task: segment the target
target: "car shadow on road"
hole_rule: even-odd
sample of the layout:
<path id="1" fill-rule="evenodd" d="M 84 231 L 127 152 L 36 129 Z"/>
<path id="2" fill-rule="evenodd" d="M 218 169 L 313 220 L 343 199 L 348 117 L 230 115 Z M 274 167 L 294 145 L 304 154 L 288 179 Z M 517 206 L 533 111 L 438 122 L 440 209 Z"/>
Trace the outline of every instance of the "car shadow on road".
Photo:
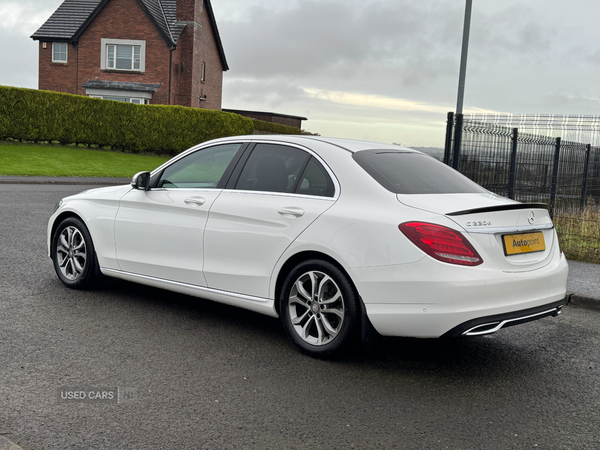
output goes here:
<path id="1" fill-rule="evenodd" d="M 417 374 L 421 376 L 432 374 L 463 378 L 494 378 L 499 375 L 520 377 L 525 370 L 531 375 L 544 372 L 548 361 L 543 359 L 543 349 L 531 342 L 531 333 L 539 339 L 538 327 L 527 324 L 525 326 L 510 328 L 489 336 L 429 339 L 386 337 L 372 346 L 364 347 L 358 344 L 343 356 L 327 360 L 320 360 L 301 354 L 288 339 L 278 319 L 262 315 L 251 311 L 198 298 L 115 279 L 107 279 L 97 287 L 95 292 L 103 299 L 130 305 L 145 311 L 152 310 L 156 313 L 176 316 L 201 331 L 208 328 L 224 337 L 238 339 L 245 348 L 259 348 L 263 351 L 272 352 L 274 357 L 292 358 L 296 362 L 311 365 L 331 365 L 352 368 L 370 368 L 386 372 L 390 371 Z M 212 352 L 227 351 L 228 346 L 221 347 L 211 347 Z"/>

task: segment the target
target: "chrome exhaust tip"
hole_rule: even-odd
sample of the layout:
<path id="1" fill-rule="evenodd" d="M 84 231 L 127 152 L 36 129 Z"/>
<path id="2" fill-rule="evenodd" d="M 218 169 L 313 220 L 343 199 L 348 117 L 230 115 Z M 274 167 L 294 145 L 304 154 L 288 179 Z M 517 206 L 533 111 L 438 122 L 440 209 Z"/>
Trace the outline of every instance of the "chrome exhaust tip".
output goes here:
<path id="1" fill-rule="evenodd" d="M 556 317 L 562 313 L 562 305 L 543 311 L 533 314 L 516 317 L 509 319 L 494 321 L 482 324 L 480 324 L 468 329 L 461 334 L 464 336 L 479 336 L 494 333 L 504 327 L 526 322 L 549 316 Z"/>

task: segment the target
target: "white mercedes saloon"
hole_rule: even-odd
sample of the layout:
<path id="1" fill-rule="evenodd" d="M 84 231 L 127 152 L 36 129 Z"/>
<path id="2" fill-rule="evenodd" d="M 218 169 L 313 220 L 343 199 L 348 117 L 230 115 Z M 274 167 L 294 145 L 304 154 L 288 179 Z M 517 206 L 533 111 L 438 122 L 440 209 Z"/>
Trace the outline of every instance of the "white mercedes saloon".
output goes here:
<path id="1" fill-rule="evenodd" d="M 547 209 L 543 204 L 523 204 L 491 193 L 434 158 L 409 148 L 370 142 L 307 136 L 271 136 L 235 136 L 206 142 L 181 153 L 151 173 L 143 171 L 134 176 L 131 185 L 94 189 L 60 200 L 48 224 L 48 251 L 60 280 L 69 288 L 87 288 L 102 275 L 114 277 L 244 308 L 281 319 L 285 331 L 300 350 L 313 356 L 324 357 L 349 349 L 362 337 L 364 342 L 380 335 L 428 338 L 494 333 L 504 327 L 559 314 L 565 301 L 568 267 Z"/>

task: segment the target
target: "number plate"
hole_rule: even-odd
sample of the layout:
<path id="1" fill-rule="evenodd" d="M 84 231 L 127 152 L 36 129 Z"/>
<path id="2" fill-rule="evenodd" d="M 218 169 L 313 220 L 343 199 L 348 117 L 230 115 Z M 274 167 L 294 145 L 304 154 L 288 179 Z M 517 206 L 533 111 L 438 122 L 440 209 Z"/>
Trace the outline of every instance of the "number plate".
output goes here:
<path id="1" fill-rule="evenodd" d="M 503 235 L 503 243 L 505 255 L 510 255 L 535 252 L 543 251 L 546 249 L 545 244 L 544 237 L 542 232 L 537 232 L 533 233 L 512 235 Z"/>

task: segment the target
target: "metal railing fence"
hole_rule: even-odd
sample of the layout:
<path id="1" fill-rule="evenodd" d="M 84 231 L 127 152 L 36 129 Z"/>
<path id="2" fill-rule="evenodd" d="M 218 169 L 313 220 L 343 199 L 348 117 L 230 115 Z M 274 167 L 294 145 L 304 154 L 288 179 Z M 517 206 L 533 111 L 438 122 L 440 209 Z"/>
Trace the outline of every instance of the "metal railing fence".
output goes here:
<path id="1" fill-rule="evenodd" d="M 594 260 L 600 260 L 599 236 L 600 222 L 600 117 L 520 115 L 456 115 L 449 113 L 447 129 L 444 162 L 492 192 L 523 202 L 539 202 L 548 204 L 550 213 L 557 224 L 569 219 L 569 230 L 577 236 L 575 245 L 586 254 L 591 252 Z M 576 226 L 572 223 L 577 220 L 584 222 Z M 576 227 L 587 231 L 574 231 Z"/>

